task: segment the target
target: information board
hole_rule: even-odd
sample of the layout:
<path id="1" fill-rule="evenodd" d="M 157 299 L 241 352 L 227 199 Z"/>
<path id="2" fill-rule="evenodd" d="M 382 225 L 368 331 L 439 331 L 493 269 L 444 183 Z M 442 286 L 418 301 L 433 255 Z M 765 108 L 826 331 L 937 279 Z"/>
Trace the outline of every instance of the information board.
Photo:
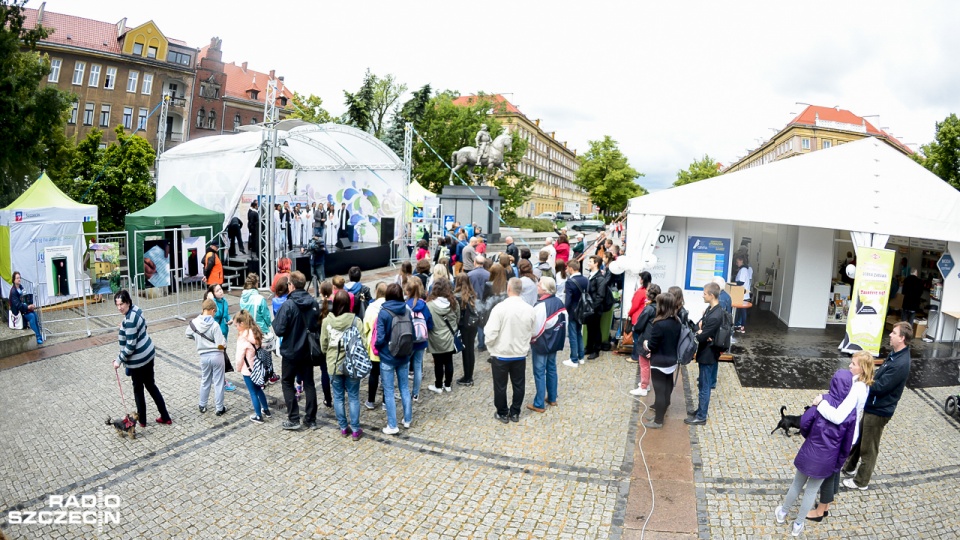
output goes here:
<path id="1" fill-rule="evenodd" d="M 702 290 L 705 284 L 713 280 L 714 276 L 725 276 L 730 259 L 730 248 L 731 240 L 726 238 L 691 236 L 688 239 L 685 290 Z"/>

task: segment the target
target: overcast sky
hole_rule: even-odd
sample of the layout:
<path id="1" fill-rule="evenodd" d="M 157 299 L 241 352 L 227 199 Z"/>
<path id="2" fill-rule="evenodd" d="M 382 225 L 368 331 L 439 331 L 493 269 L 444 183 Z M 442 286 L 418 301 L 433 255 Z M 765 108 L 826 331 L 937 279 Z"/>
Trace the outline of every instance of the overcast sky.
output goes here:
<path id="1" fill-rule="evenodd" d="M 771 136 L 804 108 L 795 102 L 841 107 L 863 116 L 908 143 L 926 144 L 934 137 L 935 123 L 960 109 L 960 63 L 955 56 L 960 49 L 960 2 L 747 2 L 618 2 L 526 1 L 444 2 L 367 0 L 331 2 L 296 0 L 269 3 L 240 0 L 229 2 L 169 0 L 159 3 L 111 0 L 47 0 L 45 9 L 114 23 L 125 16 L 129 27 L 153 20 L 164 34 L 200 48 L 214 36 L 222 37 L 224 61 L 247 62 L 262 73 L 274 68 L 292 90 L 319 95 L 330 113 L 343 113 L 343 89 L 359 89 L 366 67 L 379 75 L 391 73 L 413 90 L 425 84 L 470 95 L 478 91 L 502 93 L 545 130 L 584 154 L 589 141 L 612 135 L 635 169 L 647 175 L 638 182 L 652 191 L 670 186 L 679 170 L 705 153 L 727 165 Z M 31 0 L 27 7 L 38 8 L 41 2 Z"/>

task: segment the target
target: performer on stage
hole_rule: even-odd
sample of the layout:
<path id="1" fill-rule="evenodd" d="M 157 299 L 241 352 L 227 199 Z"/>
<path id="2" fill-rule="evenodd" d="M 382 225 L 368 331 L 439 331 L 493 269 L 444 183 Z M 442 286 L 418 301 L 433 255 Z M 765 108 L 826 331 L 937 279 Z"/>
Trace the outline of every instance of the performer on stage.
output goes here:
<path id="1" fill-rule="evenodd" d="M 323 237 L 328 250 L 332 250 L 336 243 L 337 237 L 336 216 L 332 205 L 329 205 L 325 211 L 326 215 L 326 224 Z"/>
<path id="2" fill-rule="evenodd" d="M 293 216 L 293 212 L 288 202 L 283 202 L 283 208 L 281 214 L 282 223 L 285 231 L 285 236 L 286 242 L 285 247 L 285 251 L 292 250 L 293 240 L 292 236 Z"/>
<path id="3" fill-rule="evenodd" d="M 292 215 L 293 227 L 293 232 L 292 236 L 293 242 L 292 247 L 300 247 L 302 244 L 303 212 L 303 211 L 299 203 L 296 203 L 294 207 Z"/>
<path id="4" fill-rule="evenodd" d="M 346 206 L 346 203 L 341 203 L 341 207 L 337 214 L 337 222 L 338 226 L 337 235 L 337 239 L 348 237 L 347 227 L 350 220 L 350 213 Z"/>

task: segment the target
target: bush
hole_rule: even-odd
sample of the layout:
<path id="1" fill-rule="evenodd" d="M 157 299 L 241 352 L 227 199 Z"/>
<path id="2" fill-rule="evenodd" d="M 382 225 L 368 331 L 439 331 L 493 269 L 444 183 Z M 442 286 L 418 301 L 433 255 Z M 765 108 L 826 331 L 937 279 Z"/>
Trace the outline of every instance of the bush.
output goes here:
<path id="1" fill-rule="evenodd" d="M 506 226 L 524 229 L 532 229 L 533 232 L 550 232 L 554 231 L 554 224 L 551 220 L 541 219 L 524 218 L 507 216 L 504 219 Z"/>

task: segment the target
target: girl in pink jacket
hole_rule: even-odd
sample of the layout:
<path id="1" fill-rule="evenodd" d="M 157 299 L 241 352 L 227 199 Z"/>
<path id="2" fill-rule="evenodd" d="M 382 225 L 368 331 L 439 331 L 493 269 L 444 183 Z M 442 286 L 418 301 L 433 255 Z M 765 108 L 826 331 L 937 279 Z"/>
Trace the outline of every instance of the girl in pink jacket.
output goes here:
<path id="1" fill-rule="evenodd" d="M 250 313 L 242 309 L 237 315 L 234 320 L 239 330 L 238 334 L 235 361 L 237 368 L 242 375 L 252 402 L 254 414 L 250 416 L 250 420 L 256 423 L 263 423 L 265 418 L 271 417 L 265 394 L 262 387 L 254 383 L 251 379 L 252 371 L 256 361 L 256 349 L 261 346 L 263 336 L 262 332 Z"/>

